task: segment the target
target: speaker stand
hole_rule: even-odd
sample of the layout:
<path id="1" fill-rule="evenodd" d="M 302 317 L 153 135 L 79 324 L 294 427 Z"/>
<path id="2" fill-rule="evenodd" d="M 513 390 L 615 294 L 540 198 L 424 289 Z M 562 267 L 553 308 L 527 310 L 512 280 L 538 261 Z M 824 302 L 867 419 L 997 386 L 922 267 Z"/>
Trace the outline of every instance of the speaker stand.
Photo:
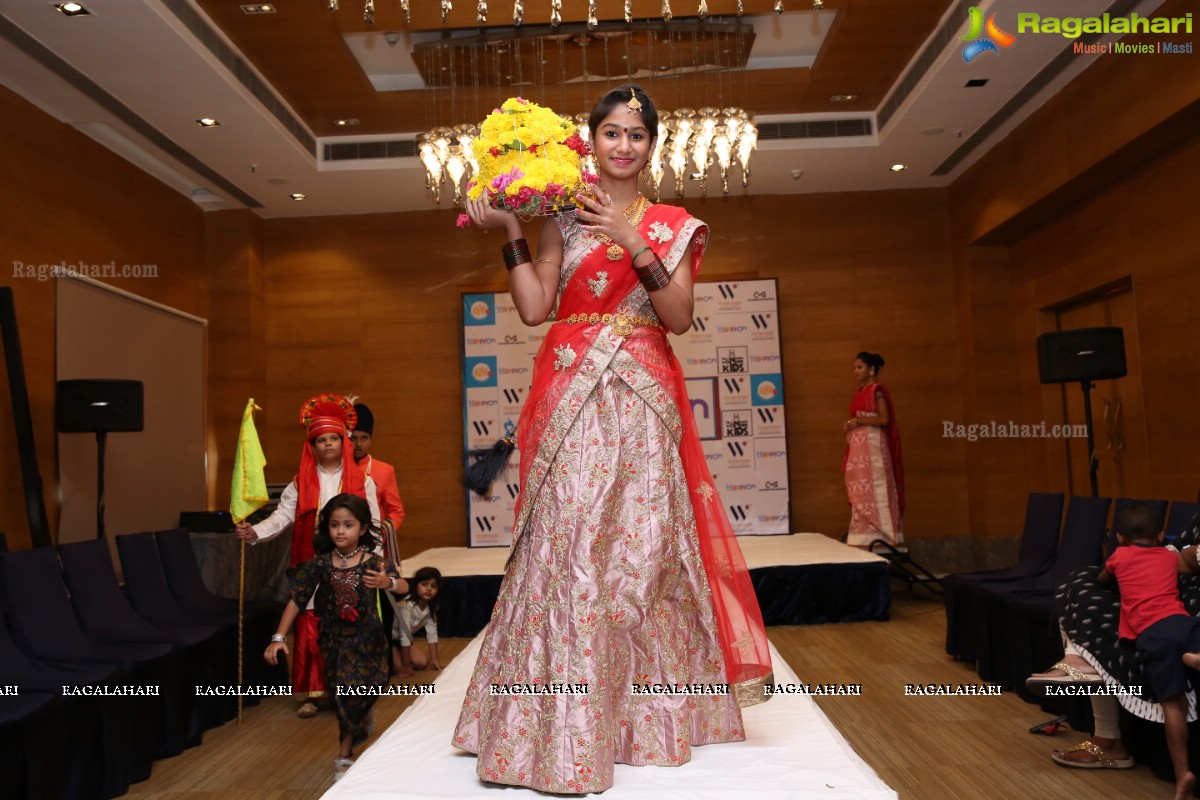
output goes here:
<path id="1" fill-rule="evenodd" d="M 1098 480 L 1097 476 L 1098 464 L 1095 453 L 1095 446 L 1093 426 L 1093 418 L 1090 397 L 1090 392 L 1092 388 L 1091 380 L 1085 380 L 1080 382 L 1084 398 L 1085 421 L 1087 430 L 1087 435 L 1090 483 L 1092 497 L 1098 497 Z"/>
<path id="2" fill-rule="evenodd" d="M 105 459 L 106 431 L 95 431 L 98 451 L 97 476 L 97 499 L 96 514 L 97 522 L 96 526 L 97 532 L 96 539 L 104 539 L 106 535 L 104 517 L 105 510 L 104 497 L 104 469 Z"/>

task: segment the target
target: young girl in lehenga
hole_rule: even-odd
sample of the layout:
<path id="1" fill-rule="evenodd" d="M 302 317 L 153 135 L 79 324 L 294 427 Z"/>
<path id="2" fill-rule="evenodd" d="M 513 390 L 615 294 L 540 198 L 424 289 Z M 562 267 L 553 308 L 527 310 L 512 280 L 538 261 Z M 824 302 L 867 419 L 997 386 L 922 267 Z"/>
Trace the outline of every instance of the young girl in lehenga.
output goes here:
<path id="1" fill-rule="evenodd" d="M 503 228 L 510 241 L 502 248 L 518 313 L 528 325 L 539 325 L 557 304 L 557 316 L 535 360 L 533 385 L 519 419 L 520 483 L 514 541 L 506 572 L 453 739 L 457 747 L 479 754 L 476 771 L 483 780 L 557 793 L 600 792 L 612 786 L 614 764 L 681 766 L 696 745 L 745 739 L 739 705 L 762 700 L 771 665 L 759 610 L 742 558 L 705 463 L 681 372 L 663 328 L 681 334 L 691 326 L 693 278 L 703 257 L 708 227 L 679 208 L 652 204 L 638 192 L 638 176 L 652 151 L 658 129 L 655 107 L 641 87 L 626 85 L 602 97 L 588 121 L 601 182 L 576 214 L 546 220 L 533 261 L 516 217 L 480 199 L 468 207 L 472 222 L 482 228 Z M 632 684 L 728 686 L 726 696 L 634 695 Z M 492 693 L 491 686 L 587 685 L 586 695 Z"/>
<path id="2" fill-rule="evenodd" d="M 383 560 L 373 552 L 378 538 L 367 501 L 355 495 L 337 494 L 322 508 L 313 547 L 317 555 L 295 566 L 291 582 L 291 600 L 285 607 L 277 630 L 263 656 L 274 666 L 280 652 L 287 654 L 286 634 L 303 608 L 316 595 L 315 607 L 319 618 L 318 643 L 324 662 L 326 686 L 333 697 L 338 718 L 340 747 L 335 763 L 335 781 L 352 765 L 353 748 L 366 740 L 374 727 L 370 712 L 378 696 L 344 692 L 344 688 L 384 687 L 387 683 L 388 644 L 380 617 L 376 589 L 406 592 L 408 582 L 388 576 Z"/>

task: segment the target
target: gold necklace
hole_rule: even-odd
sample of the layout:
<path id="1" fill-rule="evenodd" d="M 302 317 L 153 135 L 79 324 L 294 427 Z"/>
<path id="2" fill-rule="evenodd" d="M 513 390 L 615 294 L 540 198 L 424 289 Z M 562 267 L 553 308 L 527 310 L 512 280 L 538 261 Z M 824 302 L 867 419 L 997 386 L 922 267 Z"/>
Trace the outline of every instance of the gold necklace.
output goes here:
<path id="1" fill-rule="evenodd" d="M 636 231 L 651 204 L 646 197 L 639 193 L 636 199 L 623 211 L 623 216 Z M 592 236 L 601 243 L 608 245 L 606 252 L 607 259 L 611 261 L 620 261 L 625 255 L 625 249 L 608 236 L 600 232 L 592 232 Z"/>

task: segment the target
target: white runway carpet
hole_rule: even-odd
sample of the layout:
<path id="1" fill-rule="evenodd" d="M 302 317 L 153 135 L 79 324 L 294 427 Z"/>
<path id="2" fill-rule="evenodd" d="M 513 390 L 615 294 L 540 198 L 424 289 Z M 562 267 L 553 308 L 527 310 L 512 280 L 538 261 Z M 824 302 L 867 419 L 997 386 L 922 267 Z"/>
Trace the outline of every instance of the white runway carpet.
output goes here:
<path id="1" fill-rule="evenodd" d="M 744 710 L 747 742 L 694 747 L 691 762 L 678 768 L 616 766 L 613 788 L 603 794 L 604 800 L 735 800 L 742 797 L 757 800 L 859 800 L 898 797 L 852 749 L 808 695 L 777 695 L 771 701 Z M 323 796 L 328 800 L 419 800 L 423 798 L 506 798 L 543 796 L 530 790 L 483 783 L 477 777 L 475 756 L 458 751 L 449 742 L 481 644 L 477 636 L 437 679 L 435 695 L 420 697 L 360 757 L 350 771 Z M 798 683 L 798 677 L 771 646 L 776 683 Z M 838 697 L 835 702 L 865 702 L 863 697 Z"/>

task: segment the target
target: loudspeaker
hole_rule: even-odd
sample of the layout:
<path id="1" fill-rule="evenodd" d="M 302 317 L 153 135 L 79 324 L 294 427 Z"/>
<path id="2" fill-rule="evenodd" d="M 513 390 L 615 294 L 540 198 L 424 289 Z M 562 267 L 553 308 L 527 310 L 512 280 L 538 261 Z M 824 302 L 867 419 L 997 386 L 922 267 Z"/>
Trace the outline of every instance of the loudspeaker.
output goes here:
<path id="1" fill-rule="evenodd" d="M 143 430 L 143 382 L 134 380 L 108 380 L 86 379 L 59 381 L 57 385 L 56 416 L 57 431 L 65 433 L 108 432 L 137 432 Z"/>
<path id="2" fill-rule="evenodd" d="M 1119 327 L 1100 327 L 1061 331 L 1042 334 L 1037 341 L 1040 382 L 1044 384 L 1113 379 L 1127 375 L 1123 334 L 1123 329 Z"/>

